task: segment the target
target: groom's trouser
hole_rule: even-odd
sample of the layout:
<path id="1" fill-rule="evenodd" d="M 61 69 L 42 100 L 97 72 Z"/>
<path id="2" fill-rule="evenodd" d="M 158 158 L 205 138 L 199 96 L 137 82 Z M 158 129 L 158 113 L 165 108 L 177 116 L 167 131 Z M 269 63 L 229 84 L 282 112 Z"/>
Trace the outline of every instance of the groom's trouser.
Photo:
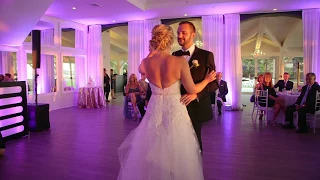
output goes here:
<path id="1" fill-rule="evenodd" d="M 199 122 L 192 121 L 193 126 L 198 139 L 199 144 L 200 148 L 201 152 L 202 150 L 202 145 L 201 134 L 202 124 L 203 123 Z"/>

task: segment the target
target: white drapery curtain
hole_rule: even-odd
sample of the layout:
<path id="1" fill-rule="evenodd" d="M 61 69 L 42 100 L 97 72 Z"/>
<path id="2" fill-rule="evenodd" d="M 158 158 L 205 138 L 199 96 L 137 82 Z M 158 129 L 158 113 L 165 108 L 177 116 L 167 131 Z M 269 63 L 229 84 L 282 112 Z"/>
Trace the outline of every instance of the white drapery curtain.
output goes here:
<path id="1" fill-rule="evenodd" d="M 102 44 L 102 36 L 101 25 L 92 25 L 90 26 L 89 27 L 88 39 L 87 54 L 87 80 L 86 78 L 87 82 L 90 76 L 94 82 L 96 86 L 102 86 L 103 84 L 103 65 Z"/>
<path id="2" fill-rule="evenodd" d="M 224 55 L 225 53 L 224 62 L 224 78 L 228 84 L 229 92 L 227 96 L 227 102 L 231 105 L 232 109 L 236 110 L 242 108 L 241 94 L 242 78 L 242 63 L 241 56 L 240 33 L 240 14 L 228 14 L 224 15 L 225 19 L 225 33 L 224 35 L 225 43 Z"/>
<path id="3" fill-rule="evenodd" d="M 140 20 L 138 21 L 133 21 L 128 23 L 128 54 L 128 79 L 131 73 L 133 73 L 137 75 L 138 79 L 140 79 L 140 75 L 138 71 L 138 66 L 139 68 L 140 63 L 149 53 L 149 41 L 151 38 L 151 33 L 154 26 L 160 24 L 160 20 Z"/>
<path id="4" fill-rule="evenodd" d="M 27 54 L 23 47 L 23 46 L 22 44 L 19 48 L 18 52 L 17 53 L 17 76 L 19 81 L 26 81 L 27 83 Z"/>
<path id="5" fill-rule="evenodd" d="M 240 38 L 240 15 L 236 14 L 229 14 L 225 15 L 211 15 L 202 17 L 203 35 L 203 39 L 204 49 L 211 51 L 214 54 L 216 69 L 217 72 L 223 72 L 223 78 L 228 84 L 228 88 L 229 92 L 226 97 L 227 101 L 226 104 L 231 106 L 232 110 L 237 110 L 242 108 L 241 97 L 242 73 L 242 68 Z"/>
<path id="6" fill-rule="evenodd" d="M 224 30 L 223 15 L 210 15 L 208 16 L 202 16 L 202 20 L 203 42 L 203 48 L 206 50 L 210 51 L 214 54 L 214 58 L 217 72 L 223 72 L 224 70 L 224 45 L 223 47 L 224 41 Z"/>
<path id="7" fill-rule="evenodd" d="M 304 49 L 304 74 L 311 72 L 315 73 L 319 78 L 320 74 L 320 9 L 311 9 L 307 10 L 303 10 L 303 27 Z"/>
<path id="8" fill-rule="evenodd" d="M 37 90 L 38 94 L 45 93 L 49 93 L 55 85 L 55 81 L 54 64 L 54 56 L 52 55 L 47 55 L 41 54 L 41 58 L 40 67 L 37 71 L 38 75 L 38 85 Z M 54 30 L 52 29 L 48 29 L 46 30 L 42 30 L 41 33 L 41 46 L 49 46 L 54 45 Z"/>
<path id="9" fill-rule="evenodd" d="M 38 75 L 39 73 L 38 80 L 38 88 L 37 90 L 38 94 L 44 93 L 48 93 L 52 91 L 52 89 L 55 85 L 54 66 L 54 56 L 52 55 L 41 55 L 41 61 L 40 66 L 41 68 L 37 70 Z"/>
<path id="10" fill-rule="evenodd" d="M 13 80 L 14 72 L 15 74 L 13 59 L 12 52 L 0 52 L 0 74 L 1 74 L 5 75 L 3 74 L 10 73 L 12 77 Z"/>
<path id="11" fill-rule="evenodd" d="M 76 82 L 76 88 L 78 89 L 85 86 L 87 81 L 86 70 L 85 66 L 86 62 L 84 57 L 75 57 L 75 64 Z M 76 36 L 75 43 L 75 48 L 80 49 L 84 49 L 84 39 L 85 41 L 84 31 L 75 29 L 75 38 Z"/>

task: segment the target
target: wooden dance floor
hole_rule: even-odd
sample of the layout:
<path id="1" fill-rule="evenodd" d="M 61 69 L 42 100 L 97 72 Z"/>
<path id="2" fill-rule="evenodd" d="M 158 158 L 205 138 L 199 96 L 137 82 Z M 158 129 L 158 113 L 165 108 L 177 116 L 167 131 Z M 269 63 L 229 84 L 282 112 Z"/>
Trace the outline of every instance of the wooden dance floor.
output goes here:
<path id="1" fill-rule="evenodd" d="M 129 132 L 137 126 L 138 122 L 123 118 L 123 97 L 119 96 L 117 100 L 107 104 L 107 108 L 99 109 L 82 109 L 75 107 L 58 110 L 50 112 L 51 124 L 51 129 L 45 132 L 33 133 L 29 136 L 7 143 L 7 150 L 5 156 L 0 158 L 0 180 L 116 180 L 119 169 L 119 164 L 117 154 L 117 149 Z M 292 130 L 285 130 L 280 127 L 264 126 L 258 121 L 254 123 L 251 119 L 251 107 L 247 106 L 243 111 L 233 112 L 227 111 L 218 119 L 205 124 L 203 130 L 204 153 L 203 158 L 205 180 L 320 180 L 320 129 L 314 135 L 310 130 L 308 134 L 297 134 Z"/>

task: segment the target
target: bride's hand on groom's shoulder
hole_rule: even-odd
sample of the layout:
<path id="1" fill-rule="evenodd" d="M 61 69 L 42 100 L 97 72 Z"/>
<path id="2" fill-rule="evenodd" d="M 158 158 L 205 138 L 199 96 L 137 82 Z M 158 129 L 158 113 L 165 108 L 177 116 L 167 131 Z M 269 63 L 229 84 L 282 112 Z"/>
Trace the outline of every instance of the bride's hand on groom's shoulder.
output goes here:
<path id="1" fill-rule="evenodd" d="M 206 79 L 209 83 L 215 80 L 216 80 L 216 73 L 213 69 L 211 72 L 207 72 L 205 79 Z"/>
<path id="2" fill-rule="evenodd" d="M 180 97 L 180 102 L 185 105 L 187 106 L 191 102 L 196 99 L 197 99 L 197 94 L 184 94 L 186 95 L 182 95 L 181 99 Z"/>

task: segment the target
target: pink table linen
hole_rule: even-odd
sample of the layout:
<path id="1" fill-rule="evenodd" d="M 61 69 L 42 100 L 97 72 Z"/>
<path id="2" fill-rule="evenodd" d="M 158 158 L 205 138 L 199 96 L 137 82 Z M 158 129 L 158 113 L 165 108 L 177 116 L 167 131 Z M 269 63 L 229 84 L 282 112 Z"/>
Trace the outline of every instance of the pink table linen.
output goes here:
<path id="1" fill-rule="evenodd" d="M 106 107 L 106 103 L 104 93 L 103 88 L 99 86 L 100 87 L 85 87 L 79 88 L 78 97 L 78 106 L 84 108 L 97 108 Z"/>

